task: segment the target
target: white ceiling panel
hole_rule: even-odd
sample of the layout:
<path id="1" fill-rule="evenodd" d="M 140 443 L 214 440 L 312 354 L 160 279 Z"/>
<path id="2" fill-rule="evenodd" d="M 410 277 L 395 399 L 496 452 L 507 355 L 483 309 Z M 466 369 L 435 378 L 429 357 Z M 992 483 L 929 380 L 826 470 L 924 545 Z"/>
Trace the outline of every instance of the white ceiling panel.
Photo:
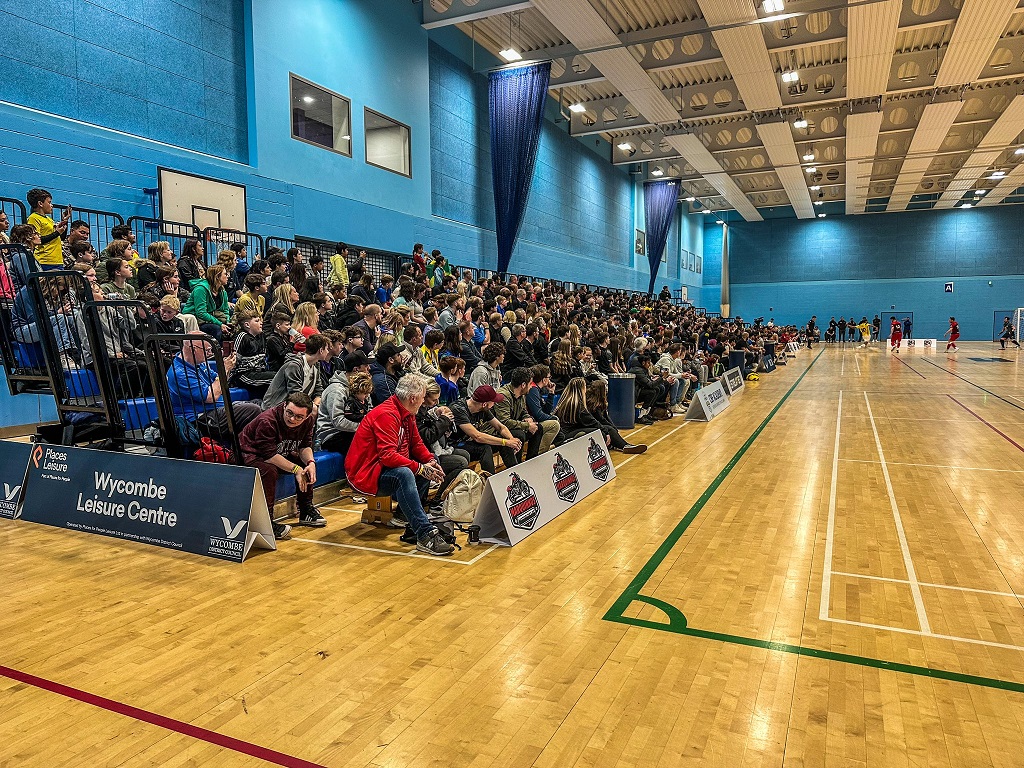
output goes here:
<path id="1" fill-rule="evenodd" d="M 924 109 L 923 114 L 910 145 L 907 159 L 905 159 L 886 210 L 890 211 L 905 210 L 931 163 L 934 155 L 940 148 L 963 105 L 959 100 L 928 104 Z"/>
<path id="2" fill-rule="evenodd" d="M 759 123 L 757 130 L 763 144 L 798 218 L 803 219 L 813 218 L 815 213 L 805 177 L 805 172 L 801 165 L 789 122 Z"/>
<path id="3" fill-rule="evenodd" d="M 972 82 L 977 78 L 1005 29 L 1017 7 L 1019 0 L 964 0 L 949 44 L 944 53 L 935 84 L 940 87 L 958 85 Z"/>
<path id="4" fill-rule="evenodd" d="M 855 4 L 851 1 L 851 6 L 848 10 L 848 24 L 847 97 L 851 99 L 871 98 L 885 92 L 888 84 L 902 5 L 901 0 L 885 0 L 871 4 Z"/>

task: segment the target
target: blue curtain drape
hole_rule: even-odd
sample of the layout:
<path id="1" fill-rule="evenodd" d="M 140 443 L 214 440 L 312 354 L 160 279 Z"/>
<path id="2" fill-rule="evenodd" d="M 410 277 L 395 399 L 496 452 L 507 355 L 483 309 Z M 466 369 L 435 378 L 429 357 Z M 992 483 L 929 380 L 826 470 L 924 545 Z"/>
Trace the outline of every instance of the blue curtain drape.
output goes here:
<path id="1" fill-rule="evenodd" d="M 650 269 L 650 280 L 648 293 L 653 294 L 662 254 L 665 249 L 672 220 L 677 204 L 680 184 L 679 180 L 664 180 L 644 183 L 644 202 L 646 226 L 647 252 Z"/>
<path id="2" fill-rule="evenodd" d="M 497 247 L 497 272 L 506 274 L 525 214 L 539 146 L 544 107 L 550 80 L 550 61 L 535 65 L 495 71 L 489 74 L 489 101 L 492 177 L 496 219 Z"/>

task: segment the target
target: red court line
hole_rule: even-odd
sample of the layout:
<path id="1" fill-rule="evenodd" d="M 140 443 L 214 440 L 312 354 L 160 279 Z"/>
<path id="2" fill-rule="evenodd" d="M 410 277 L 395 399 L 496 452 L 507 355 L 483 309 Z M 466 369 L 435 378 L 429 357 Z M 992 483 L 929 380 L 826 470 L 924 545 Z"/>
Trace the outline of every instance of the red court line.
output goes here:
<path id="1" fill-rule="evenodd" d="M 4 666 L 0 665 L 0 675 L 10 679 L 122 715 L 253 757 L 288 768 L 326 768 L 324 766 L 295 757 L 148 711 Z"/>
<path id="2" fill-rule="evenodd" d="M 961 407 L 1013 445 L 1024 453 L 1024 446 L 1022 446 L 986 420 L 959 401 L 951 395 L 946 395 Z"/>

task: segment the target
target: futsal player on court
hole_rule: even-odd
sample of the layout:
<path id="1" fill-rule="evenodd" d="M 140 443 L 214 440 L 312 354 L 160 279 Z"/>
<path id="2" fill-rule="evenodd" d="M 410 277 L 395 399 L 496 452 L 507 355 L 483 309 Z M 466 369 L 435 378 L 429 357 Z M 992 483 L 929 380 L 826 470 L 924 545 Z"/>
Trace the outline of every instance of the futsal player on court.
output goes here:
<path id="1" fill-rule="evenodd" d="M 949 340 L 945 350 L 948 354 L 951 348 L 954 352 L 958 352 L 958 347 L 955 342 L 959 339 L 960 335 L 958 323 L 956 322 L 955 317 L 949 317 L 949 328 L 944 336 L 949 335 Z"/>
<path id="2" fill-rule="evenodd" d="M 871 339 L 872 332 L 870 324 L 866 317 L 863 317 L 860 323 L 856 327 L 860 333 L 861 341 L 857 348 L 862 348 L 867 347 Z"/>
<path id="3" fill-rule="evenodd" d="M 1020 343 L 1016 340 L 1014 327 L 1009 317 L 1005 317 L 1004 320 L 1000 338 L 1001 349 L 1005 349 L 1007 340 L 1011 342 L 1019 349 L 1021 347 Z"/>
<path id="4" fill-rule="evenodd" d="M 902 327 L 900 321 L 894 317 L 891 317 L 890 340 L 890 348 L 892 352 L 899 353 L 899 349 L 902 338 Z"/>

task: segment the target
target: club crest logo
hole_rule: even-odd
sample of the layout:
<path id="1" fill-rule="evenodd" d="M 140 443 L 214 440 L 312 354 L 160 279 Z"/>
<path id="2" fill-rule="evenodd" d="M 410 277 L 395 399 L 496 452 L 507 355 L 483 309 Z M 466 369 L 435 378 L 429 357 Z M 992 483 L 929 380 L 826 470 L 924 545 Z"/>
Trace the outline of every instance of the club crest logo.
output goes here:
<path id="1" fill-rule="evenodd" d="M 594 477 L 602 482 L 606 480 L 610 471 L 610 466 L 607 454 L 596 442 L 592 437 L 588 447 L 588 459 L 591 471 Z"/>
<path id="2" fill-rule="evenodd" d="M 579 482 L 575 469 L 560 453 L 556 453 L 552 479 L 557 497 L 566 503 L 573 503 L 579 491 Z"/>
<path id="3" fill-rule="evenodd" d="M 513 526 L 525 530 L 532 530 L 539 516 L 541 508 L 534 489 L 524 480 L 515 473 L 511 474 L 511 482 L 507 489 L 506 507 Z"/>

